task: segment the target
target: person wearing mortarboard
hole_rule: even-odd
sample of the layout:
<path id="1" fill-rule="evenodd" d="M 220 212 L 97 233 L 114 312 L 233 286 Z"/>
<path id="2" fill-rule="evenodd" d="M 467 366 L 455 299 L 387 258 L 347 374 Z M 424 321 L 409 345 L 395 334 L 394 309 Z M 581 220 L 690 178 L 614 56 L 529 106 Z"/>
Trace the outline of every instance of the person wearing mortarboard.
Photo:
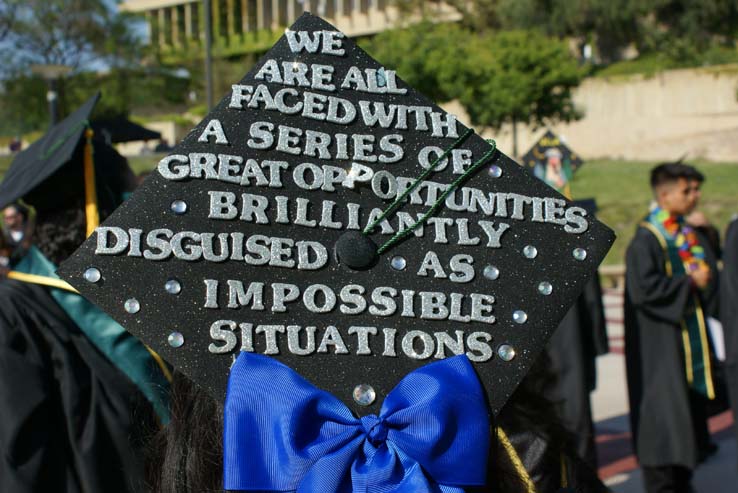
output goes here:
<path id="1" fill-rule="evenodd" d="M 561 150 L 555 147 L 547 148 L 544 154 L 544 160 L 537 163 L 534 167 L 534 174 L 545 182 L 550 186 L 567 197 L 571 197 L 570 185 L 570 181 L 572 177 L 572 172 L 569 160 L 565 159 Z"/>
<path id="2" fill-rule="evenodd" d="M 111 147 L 94 138 L 87 121 L 99 97 L 98 93 L 15 158 L 0 187 L 0 208 L 21 199 L 35 209 L 34 245 L 27 248 L 0 283 L 0 491 L 18 493 L 49 491 L 66 493 L 133 492 L 143 489 L 143 467 L 138 439 L 142 429 L 135 429 L 134 411 L 149 422 L 168 421 L 168 369 L 158 357 L 56 275 L 56 266 L 73 252 L 104 218 L 121 202 L 121 194 L 129 189 L 132 175 L 125 159 Z M 89 276 L 100 275 L 91 269 Z"/>
<path id="3" fill-rule="evenodd" d="M 598 463 L 591 403 L 591 393 L 597 388 L 596 358 L 609 352 L 601 284 L 596 274 L 586 285 L 581 295 L 567 313 L 550 339 L 547 348 L 551 361 L 551 370 L 556 376 L 547 393 L 550 399 L 557 404 L 558 411 L 567 429 L 572 435 L 571 439 L 578 455 L 593 469 L 597 469 Z M 536 162 L 533 168 L 533 174 L 572 201 L 572 196 L 570 183 L 573 173 L 569 151 L 566 157 L 559 147 L 549 147 L 542 153 L 537 149 L 541 140 L 526 154 L 533 157 L 542 156 L 542 160 Z M 549 131 L 542 139 L 560 146 L 560 140 Z M 593 202 L 586 207 L 592 216 L 596 211 L 596 206 Z"/>
<path id="4" fill-rule="evenodd" d="M 640 224 L 626 254 L 625 319 L 625 350 L 632 431 L 635 451 L 643 471 L 645 487 L 648 493 L 667 492 L 690 492 L 692 471 L 699 462 L 700 434 L 697 430 L 704 425 L 705 401 L 715 397 L 711 351 L 704 312 L 705 294 L 714 275 L 696 233 L 683 219 L 697 206 L 698 196 L 689 182 L 696 170 L 692 167 L 681 163 L 664 163 L 651 170 L 651 186 L 657 204 Z"/>
<path id="5" fill-rule="evenodd" d="M 370 236 L 382 217 L 361 232 L 320 227 L 302 232 L 296 224 L 213 222 L 196 206 L 213 185 L 192 175 L 175 184 L 166 168 L 174 160 L 189 164 L 191 150 L 212 159 L 217 148 L 202 129 L 234 132 L 225 155 L 218 172 L 251 173 L 247 157 L 279 157 L 270 144 L 257 153 L 235 130 L 250 130 L 252 118 L 264 117 L 271 128 L 282 122 L 314 129 L 313 117 L 264 115 L 257 111 L 238 112 L 224 100 L 201 125 L 181 142 L 123 208 L 106 221 L 102 228 L 59 268 L 62 276 L 168 358 L 183 374 L 173 382 L 171 422 L 162 432 L 163 460 L 149 462 L 160 476 L 153 490 L 180 493 L 228 490 L 316 493 L 395 492 L 471 493 L 477 491 L 544 493 L 606 490 L 591 471 L 587 480 L 567 482 L 570 463 L 561 459 L 564 443 L 548 431 L 557 419 L 542 395 L 543 381 L 521 392 L 520 406 L 508 405 L 507 418 L 492 422 L 526 371 L 556 323 L 548 318 L 544 332 L 533 322 L 525 331 L 526 312 L 509 308 L 507 323 L 497 326 L 485 356 L 491 365 L 473 365 L 474 353 L 463 348 L 416 356 L 411 330 L 406 332 L 396 354 L 394 330 L 374 339 L 375 353 L 343 342 L 338 321 L 354 324 L 337 305 L 319 310 L 304 306 L 281 312 L 282 294 L 269 297 L 270 309 L 255 308 L 246 301 L 230 308 L 216 302 L 203 311 L 200 296 L 158 297 L 150 286 L 166 287 L 176 273 L 189 295 L 221 273 L 276 286 L 286 280 L 317 286 L 316 282 L 343 283 L 361 278 L 389 283 L 389 262 L 371 272 L 358 272 L 378 266 L 378 255 L 395 245 L 416 261 L 431 238 L 398 245 L 435 213 L 450 213 L 444 200 L 463 183 L 478 183 L 486 189 L 490 179 L 509 177 L 510 188 L 548 196 L 551 191 L 516 168 L 515 163 L 468 130 L 443 152 L 447 155 L 468 138 L 481 157 L 452 182 L 415 224 L 376 245 Z M 300 53 L 298 63 L 316 61 L 331 63 L 325 56 L 342 56 L 330 68 L 361 77 L 360 66 L 376 63 L 329 24 L 305 12 L 265 58 L 275 68 L 279 59 L 295 60 L 297 38 L 322 40 L 327 53 Z M 248 245 L 261 232 L 317 240 L 335 243 L 334 255 L 324 270 L 288 271 L 275 253 L 275 262 L 252 267 Z M 547 262 L 556 281 L 571 278 L 578 288 L 614 240 L 611 232 L 594 220 L 581 244 L 592 252 L 585 263 L 586 251 L 561 228 L 547 228 L 546 242 L 570 244 L 572 255 L 568 262 Z M 171 257 L 187 262 L 158 263 L 160 270 L 141 260 L 141 249 L 102 254 L 108 231 L 127 236 L 121 225 L 135 221 L 139 230 L 171 226 Z M 316 190 L 310 199 L 345 201 L 361 197 L 369 205 L 378 198 L 346 186 L 327 194 Z M 407 194 L 418 187 L 443 158 L 423 170 L 411 159 L 395 165 L 392 171 L 417 177 Z M 365 73 L 393 102 L 394 74 L 376 68 Z M 556 296 L 549 299 L 557 321 L 578 293 L 564 288 L 561 305 Z M 221 239 L 234 234 L 219 250 L 224 254 L 219 268 L 212 264 L 213 226 Z M 278 186 L 288 199 L 304 194 L 304 188 L 294 179 Z M 443 281 L 407 277 L 397 282 L 424 290 Z M 407 146 L 439 142 L 430 135 L 406 132 Z M 106 274 L 106 283 L 87 282 L 84 274 L 94 264 Z M 200 244 L 194 255 L 179 256 L 185 234 Z M 331 131 L 365 132 L 372 128 L 335 121 Z M 240 192 L 250 181 L 230 180 L 217 186 Z M 248 90 L 258 71 L 256 66 L 233 91 Z M 515 290 L 510 280 L 528 276 L 502 275 L 501 293 Z M 241 308 L 251 322 L 238 324 L 234 319 L 233 308 Z M 350 101 L 366 97 L 348 89 L 335 92 Z M 404 199 L 400 195 L 380 213 L 386 218 Z M 277 340 L 288 328 L 272 324 L 293 320 L 288 332 L 297 338 Z M 540 282 L 527 301 L 539 306 Z M 225 346 L 220 343 L 219 327 L 230 327 Z M 441 245 L 445 253 L 458 252 L 460 245 Z M 392 320 L 410 329 L 397 310 Z M 284 164 L 300 167 L 296 153 Z M 407 89 L 409 102 L 425 101 Z M 532 263 L 525 265 L 532 274 L 544 270 Z M 331 40 L 342 38 L 341 49 L 335 51 Z M 300 350 L 303 328 L 308 350 Z M 518 427 L 506 440 L 502 430 Z M 476 173 L 495 160 L 488 173 Z M 333 288 L 323 284 L 326 300 Z M 274 237 L 273 246 L 284 240 Z"/>

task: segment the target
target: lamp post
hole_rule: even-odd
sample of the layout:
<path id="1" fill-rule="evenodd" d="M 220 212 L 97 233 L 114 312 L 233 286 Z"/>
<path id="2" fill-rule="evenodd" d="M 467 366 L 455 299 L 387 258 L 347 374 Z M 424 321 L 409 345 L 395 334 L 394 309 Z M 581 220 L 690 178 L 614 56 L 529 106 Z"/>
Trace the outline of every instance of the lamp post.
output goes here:
<path id="1" fill-rule="evenodd" d="M 47 83 L 48 87 L 46 97 L 49 104 L 50 123 L 53 125 L 58 122 L 58 99 L 57 86 L 58 80 L 72 71 L 72 67 L 58 64 L 39 64 L 31 66 L 31 71 L 36 74 L 41 76 Z"/>

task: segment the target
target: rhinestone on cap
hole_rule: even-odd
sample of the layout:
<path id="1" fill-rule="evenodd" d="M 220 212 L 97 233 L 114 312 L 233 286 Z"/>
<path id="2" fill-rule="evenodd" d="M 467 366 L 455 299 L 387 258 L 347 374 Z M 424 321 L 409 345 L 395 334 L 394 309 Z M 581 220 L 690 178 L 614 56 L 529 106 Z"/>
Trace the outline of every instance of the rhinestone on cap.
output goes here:
<path id="1" fill-rule="evenodd" d="M 500 272 L 498 268 L 492 265 L 488 265 L 484 268 L 483 273 L 484 277 L 491 280 L 495 280 L 499 278 Z"/>
<path id="2" fill-rule="evenodd" d="M 490 166 L 489 171 L 490 176 L 494 178 L 498 178 L 502 176 L 503 172 L 501 167 L 497 165 L 494 165 Z"/>
<path id="3" fill-rule="evenodd" d="M 515 323 L 521 324 L 525 323 L 527 321 L 528 317 L 525 311 L 521 310 L 515 310 L 513 313 L 513 319 Z"/>
<path id="4" fill-rule="evenodd" d="M 585 260 L 587 256 L 587 252 L 585 249 L 581 248 L 575 248 L 572 253 L 573 256 L 576 260 L 581 261 Z"/>
<path id="5" fill-rule="evenodd" d="M 498 355 L 503 361 L 508 362 L 512 360 L 516 355 L 515 348 L 508 344 L 503 344 L 499 346 L 497 351 Z"/>
<path id="6" fill-rule="evenodd" d="M 172 278 L 172 279 L 167 280 L 164 286 L 166 292 L 170 294 L 176 295 L 180 293 L 182 288 L 180 282 L 176 279 Z"/>
<path id="7" fill-rule="evenodd" d="M 538 289 L 539 293 L 546 296 L 552 294 L 553 288 L 552 284 L 550 282 L 544 281 L 540 283 L 539 282 Z"/>
<path id="8" fill-rule="evenodd" d="M 188 209 L 187 203 L 182 200 L 176 200 L 172 202 L 170 207 L 172 211 L 173 212 L 178 215 L 181 215 L 187 212 L 187 207 Z"/>
<path id="9" fill-rule="evenodd" d="M 140 309 L 140 304 L 137 299 L 133 298 L 132 298 L 125 301 L 124 306 L 125 311 L 132 314 L 137 313 Z"/>
<path id="10" fill-rule="evenodd" d="M 173 348 L 177 348 L 181 347 L 184 343 L 184 337 L 181 333 L 177 331 L 172 331 L 169 335 L 167 339 L 168 344 Z"/>
<path id="11" fill-rule="evenodd" d="M 354 388 L 353 393 L 353 398 L 356 403 L 362 406 L 369 406 L 375 401 L 376 397 L 376 393 L 372 386 L 367 384 L 359 384 Z"/>
<path id="12" fill-rule="evenodd" d="M 535 258 L 538 254 L 537 248 L 531 245 L 526 245 L 523 250 L 523 253 L 526 258 L 531 259 Z"/>
<path id="13" fill-rule="evenodd" d="M 404 270 L 407 264 L 405 258 L 401 256 L 396 256 L 391 259 L 390 264 L 393 269 L 398 270 Z"/>
<path id="14" fill-rule="evenodd" d="M 91 283 L 97 283 L 101 278 L 101 274 L 100 270 L 94 267 L 90 267 L 84 271 L 83 276 L 85 280 Z"/>

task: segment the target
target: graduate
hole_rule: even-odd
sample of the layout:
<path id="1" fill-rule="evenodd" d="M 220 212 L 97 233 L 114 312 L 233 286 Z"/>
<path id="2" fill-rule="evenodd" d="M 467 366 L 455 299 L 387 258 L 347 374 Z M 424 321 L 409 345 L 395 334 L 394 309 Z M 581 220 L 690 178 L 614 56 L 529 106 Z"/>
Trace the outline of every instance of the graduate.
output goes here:
<path id="1" fill-rule="evenodd" d="M 733 411 L 735 433 L 738 441 L 738 305 L 736 301 L 738 297 L 738 217 L 730 223 L 726 234 L 723 255 L 724 268 L 721 277 L 721 300 L 722 320 L 725 337 L 726 350 L 725 371 L 728 389 Z"/>
<path id="2" fill-rule="evenodd" d="M 705 259 L 705 251 L 693 230 L 683 220 L 697 205 L 697 195 L 690 182 L 696 171 L 690 166 L 679 163 L 666 163 L 651 170 L 651 185 L 657 205 L 640 224 L 626 254 L 625 329 L 625 351 L 634 448 L 642 468 L 647 492 L 691 492 L 691 474 L 699 459 L 699 435 L 694 429 L 704 425 L 705 401 L 715 398 L 709 341 L 703 307 L 703 294 L 714 274 Z"/>
<path id="3" fill-rule="evenodd" d="M 97 94 L 27 149 L 17 155 L 0 186 L 0 208 L 21 199 L 35 209 L 34 245 L 26 248 L 19 259 L 13 261 L 0 285 L 0 491 L 18 493 L 54 491 L 59 493 L 142 492 L 143 484 L 142 446 L 147 433 L 168 420 L 168 370 L 160 359 L 56 275 L 56 268 L 121 201 L 122 194 L 130 189 L 131 173 L 126 161 L 114 149 L 95 138 L 88 128 L 88 119 L 98 99 Z"/>
<path id="4" fill-rule="evenodd" d="M 598 278 L 594 277 L 586 285 L 582 295 L 566 315 L 550 340 L 548 351 L 552 364 L 552 371 L 556 377 L 549 390 L 548 396 L 556 405 L 566 428 L 570 433 L 577 453 L 593 470 L 597 470 L 597 453 L 595 441 L 595 433 L 591 407 L 591 393 L 596 389 L 597 381 L 596 358 L 609 352 L 601 286 Z"/>
<path id="5" fill-rule="evenodd" d="M 215 108 L 172 151 L 134 194 L 58 269 L 61 276 L 178 369 L 173 386 L 172 419 L 155 442 L 150 484 L 154 492 L 255 491 L 315 493 L 428 492 L 432 493 L 606 491 L 593 472 L 577 460 L 545 394 L 549 379 L 535 367 L 546 341 L 594 273 L 615 238 L 613 232 L 574 203 L 568 202 L 478 135 L 409 86 L 324 20 L 305 12 Z"/>
<path id="6" fill-rule="evenodd" d="M 552 337 L 547 348 L 552 366 L 551 370 L 556 376 L 549 387 L 548 396 L 554 402 L 578 454 L 593 470 L 597 470 L 597 455 L 591 405 L 591 394 L 597 386 L 596 358 L 609 352 L 601 285 L 598 276 L 594 276 L 586 285 L 581 296 L 569 310 Z M 572 176 L 584 163 L 553 131 L 548 130 L 523 157 L 522 161 L 535 176 L 571 200 L 572 194 L 570 183 Z M 594 199 L 578 201 L 593 216 L 597 208 Z M 559 169 L 558 175 L 567 177 L 564 183 L 558 183 L 549 176 L 553 169 Z"/>

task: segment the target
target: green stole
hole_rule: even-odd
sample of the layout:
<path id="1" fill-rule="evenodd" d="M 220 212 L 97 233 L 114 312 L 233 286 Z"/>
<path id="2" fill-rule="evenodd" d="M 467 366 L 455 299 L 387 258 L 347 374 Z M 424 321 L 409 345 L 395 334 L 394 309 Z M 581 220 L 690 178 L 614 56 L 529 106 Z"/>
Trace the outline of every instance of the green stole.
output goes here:
<path id="1" fill-rule="evenodd" d="M 106 314 L 79 294 L 62 289 L 51 287 L 49 293 L 69 317 L 74 321 L 89 340 L 120 370 L 134 383 L 151 403 L 162 424 L 169 423 L 169 382 L 166 374 L 169 371 L 157 355 L 151 352 L 142 343 Z M 57 280 L 56 266 L 43 255 L 36 247 L 32 246 L 14 268 L 15 271 Z"/>
<path id="2" fill-rule="evenodd" d="M 713 382 L 706 322 L 699 297 L 696 292 L 691 291 L 686 309 L 681 321 L 682 339 L 685 357 L 685 368 L 687 380 L 690 388 L 710 399 L 714 399 L 715 395 Z M 652 212 L 641 225 L 653 233 L 659 241 L 666 255 L 665 262 L 667 275 L 671 277 L 685 275 L 687 271 L 679 254 L 679 249 L 671 235 L 666 231 L 661 221 L 656 218 L 656 214 Z"/>

